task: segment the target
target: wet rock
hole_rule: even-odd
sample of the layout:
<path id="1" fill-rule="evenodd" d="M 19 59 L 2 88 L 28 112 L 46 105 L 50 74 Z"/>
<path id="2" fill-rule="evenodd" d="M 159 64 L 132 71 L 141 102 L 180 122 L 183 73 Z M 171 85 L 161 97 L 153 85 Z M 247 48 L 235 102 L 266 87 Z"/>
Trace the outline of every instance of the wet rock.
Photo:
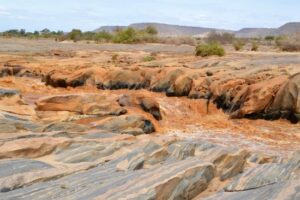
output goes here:
<path id="1" fill-rule="evenodd" d="M 149 112 L 155 119 L 160 120 L 162 119 L 162 116 L 160 111 L 160 107 L 158 103 L 154 98 L 142 96 L 138 96 L 130 95 L 132 96 L 127 95 L 122 95 L 118 100 L 118 104 L 119 102 L 120 106 L 135 106 L 139 107 L 145 111 L 145 112 Z"/>
<path id="2" fill-rule="evenodd" d="M 184 71 L 182 69 L 178 68 L 169 68 L 171 69 L 166 69 L 162 70 L 155 76 L 151 79 L 150 88 L 150 90 L 157 92 L 163 92 L 167 91 L 176 80 L 177 78 L 183 74 L 184 74 Z"/>
<path id="3" fill-rule="evenodd" d="M 272 101 L 280 86 L 286 81 L 286 76 L 278 77 L 269 80 L 261 81 L 257 83 L 245 87 L 238 93 L 234 97 L 232 101 L 232 106 L 231 110 L 234 111 L 231 115 L 231 117 L 236 118 L 244 117 L 255 118 L 262 118 L 258 115 L 262 112 L 263 114 Z"/>
<path id="4" fill-rule="evenodd" d="M 119 69 L 121 70 L 116 70 L 108 71 L 107 76 L 104 81 L 102 87 L 104 89 L 138 89 L 145 88 L 149 84 L 147 80 L 144 76 L 142 71 L 140 70 L 129 70 Z"/>
<path id="5" fill-rule="evenodd" d="M 234 108 L 232 107 L 234 98 L 241 90 L 245 90 L 249 84 L 247 80 L 239 78 L 236 79 L 227 79 L 223 80 L 223 79 L 217 81 L 213 81 L 210 85 L 210 91 L 211 91 L 213 95 L 212 96 L 213 104 L 214 102 L 217 106 L 217 107 L 222 109 L 225 111 L 234 111 L 238 109 L 239 108 Z"/>
<path id="6" fill-rule="evenodd" d="M 133 128 L 138 128 L 134 130 L 141 129 L 144 133 L 148 134 L 154 132 L 155 130 L 154 126 L 151 121 L 140 115 L 121 115 L 123 116 L 112 117 L 96 122 L 92 124 L 95 128 L 100 129 L 106 130 L 114 132 L 122 132 L 127 130 L 127 131 Z"/>
<path id="7" fill-rule="evenodd" d="M 210 89 L 210 87 L 212 80 L 209 78 L 198 78 L 197 80 L 193 80 L 193 84 L 190 92 L 188 96 L 189 98 L 196 99 L 210 99 L 212 95 L 212 93 Z"/>
<path id="8" fill-rule="evenodd" d="M 299 102 L 300 80 L 300 73 L 299 73 L 292 75 L 286 83 L 281 86 L 279 90 L 276 94 L 275 98 L 271 105 L 267 110 L 267 116 L 271 119 L 275 119 L 281 117 L 281 118 L 285 118 L 295 123 L 299 121 L 300 117 L 300 106 Z"/>
<path id="9" fill-rule="evenodd" d="M 149 97 L 139 98 L 140 105 L 145 112 L 149 112 L 156 120 L 162 120 L 162 116 L 160 111 L 160 107 L 158 103 L 155 99 Z"/>
<path id="10" fill-rule="evenodd" d="M 14 65 L 7 63 L 2 67 L 0 69 L 0 77 L 12 76 L 16 76 L 21 77 L 26 76 L 31 77 L 29 76 L 34 76 L 34 72 L 31 69 L 21 65 Z"/>
<path id="11" fill-rule="evenodd" d="M 178 77 L 176 80 L 166 92 L 166 95 L 169 96 L 188 96 L 192 87 L 193 83 L 193 79 L 188 76 L 180 76 L 182 77 Z"/>
<path id="12" fill-rule="evenodd" d="M 36 102 L 37 107 L 36 109 L 40 111 L 63 111 L 76 112 L 81 114 L 106 116 L 107 115 L 120 115 L 126 113 L 126 110 L 118 105 L 116 102 L 110 100 L 106 97 L 102 95 L 94 94 L 76 95 L 78 94 L 72 94 L 68 95 L 64 95 L 52 96 L 44 98 Z"/>

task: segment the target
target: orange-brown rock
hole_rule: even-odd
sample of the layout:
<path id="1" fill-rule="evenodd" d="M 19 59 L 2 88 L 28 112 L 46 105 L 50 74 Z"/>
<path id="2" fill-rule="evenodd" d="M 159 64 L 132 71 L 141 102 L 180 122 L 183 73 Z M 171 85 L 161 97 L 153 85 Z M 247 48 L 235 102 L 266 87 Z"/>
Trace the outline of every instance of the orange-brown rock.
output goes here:
<path id="1" fill-rule="evenodd" d="M 144 133 L 148 133 L 147 134 L 151 133 L 155 131 L 155 128 L 151 121 L 140 115 L 120 115 L 122 116 L 112 117 L 106 118 L 102 120 L 94 122 L 92 124 L 95 128 L 109 131 L 123 133 L 137 135 Z"/>
<path id="2" fill-rule="evenodd" d="M 236 117 L 241 118 L 239 117 L 249 116 L 262 113 L 265 113 L 268 106 L 272 103 L 275 96 L 278 91 L 280 86 L 285 82 L 287 78 L 285 77 L 277 77 L 275 78 L 259 82 L 245 87 L 236 95 L 232 101 L 232 110 L 236 110 L 231 114 L 232 117 Z"/>
<path id="3" fill-rule="evenodd" d="M 274 100 L 270 106 L 267 111 L 268 115 L 271 119 L 275 119 L 279 117 L 285 118 L 291 121 L 297 123 L 300 119 L 300 74 L 298 73 L 291 76 L 288 81 L 287 81 L 283 84 L 281 86 L 278 92 L 277 92 Z"/>
<path id="4" fill-rule="evenodd" d="M 118 99 L 118 103 L 122 106 L 131 106 L 135 107 L 135 106 L 139 107 L 145 111 L 146 112 L 150 112 L 148 113 L 152 114 L 155 119 L 160 120 L 162 119 L 162 116 L 160 111 L 160 107 L 158 103 L 154 98 L 142 96 L 143 95 L 123 95 Z"/>
<path id="5" fill-rule="evenodd" d="M 120 115 L 126 113 L 126 109 L 119 106 L 118 103 L 109 99 L 105 96 L 97 94 L 70 94 L 68 95 L 62 95 L 46 97 L 36 102 L 36 109 L 40 111 L 64 111 L 75 112 L 80 114 L 105 116 L 106 115 Z"/>

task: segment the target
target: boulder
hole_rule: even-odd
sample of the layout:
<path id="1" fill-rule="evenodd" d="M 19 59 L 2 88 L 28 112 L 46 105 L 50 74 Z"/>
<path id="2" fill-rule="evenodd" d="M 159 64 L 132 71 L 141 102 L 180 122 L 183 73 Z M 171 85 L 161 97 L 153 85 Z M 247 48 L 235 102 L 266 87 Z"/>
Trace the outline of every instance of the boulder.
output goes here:
<path id="1" fill-rule="evenodd" d="M 184 74 L 184 70 L 180 68 L 166 68 L 164 69 L 159 71 L 157 75 L 152 77 L 150 85 L 150 90 L 157 92 L 165 92 L 169 89 L 179 76 L 181 76 Z"/>
<path id="2" fill-rule="evenodd" d="M 129 130 L 127 129 L 137 128 L 147 134 L 151 133 L 155 131 L 155 128 L 151 121 L 140 115 L 120 115 L 122 116 L 112 117 L 106 118 L 106 119 L 95 122 L 92 123 L 93 126 L 98 129 L 101 129 L 114 132 L 125 132 Z"/>
<path id="3" fill-rule="evenodd" d="M 193 79 L 188 76 L 179 76 L 174 83 L 167 89 L 166 94 L 168 96 L 188 96 L 191 90 L 193 83 Z"/>
<path id="4" fill-rule="evenodd" d="M 139 70 L 140 69 L 135 70 L 117 69 L 114 70 L 111 70 L 107 72 L 106 76 L 104 79 L 101 90 L 102 89 L 139 89 L 147 87 L 149 83 L 145 77 L 143 71 Z"/>
<path id="5" fill-rule="evenodd" d="M 40 111 L 64 111 L 75 112 L 80 114 L 104 116 L 109 115 L 120 115 L 126 113 L 126 109 L 122 108 L 116 102 L 112 101 L 103 95 L 93 94 L 69 94 L 67 95 L 61 95 L 46 97 L 36 102 L 36 109 Z"/>
<path id="6" fill-rule="evenodd" d="M 196 99 L 210 99 L 212 94 L 210 90 L 210 85 L 212 81 L 211 78 L 198 78 L 200 79 L 193 80 L 193 82 L 191 90 L 188 96 L 189 98 Z"/>
<path id="7" fill-rule="evenodd" d="M 263 114 L 273 100 L 274 97 L 278 91 L 280 87 L 286 80 L 285 76 L 280 77 L 272 78 L 273 79 L 266 80 L 247 86 L 238 93 L 235 96 L 232 101 L 231 110 L 234 113 L 231 113 L 231 117 L 236 118 L 246 117 L 255 118 L 263 118 L 262 112 Z"/>
<path id="8" fill-rule="evenodd" d="M 35 75 L 32 70 L 32 69 L 29 68 L 21 65 L 15 65 L 7 63 L 2 67 L 0 69 L 0 77 L 13 76 L 23 77 L 24 76 L 35 76 Z"/>
<path id="9" fill-rule="evenodd" d="M 158 103 L 155 99 L 151 97 L 147 97 L 139 95 L 123 95 L 118 99 L 118 104 L 119 102 L 120 106 L 133 106 L 133 107 L 137 106 L 144 110 L 146 112 L 150 113 L 155 119 L 160 120 L 162 119 L 162 116 L 160 111 L 160 107 Z"/>
<path id="10" fill-rule="evenodd" d="M 266 112 L 266 117 L 272 119 L 285 118 L 295 123 L 299 121 L 300 117 L 300 73 L 298 73 L 291 76 L 288 81 L 285 82 L 280 88 L 278 92 L 277 92 L 274 100 Z"/>

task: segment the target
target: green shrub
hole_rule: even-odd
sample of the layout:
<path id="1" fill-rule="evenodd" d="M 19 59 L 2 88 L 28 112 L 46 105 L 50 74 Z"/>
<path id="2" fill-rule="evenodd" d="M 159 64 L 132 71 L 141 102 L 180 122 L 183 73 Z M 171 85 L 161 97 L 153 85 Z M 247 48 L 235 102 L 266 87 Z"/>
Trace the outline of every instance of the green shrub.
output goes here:
<path id="1" fill-rule="evenodd" d="M 271 41 L 275 40 L 275 36 L 269 35 L 267 37 L 266 35 L 264 39 L 267 41 Z"/>
<path id="2" fill-rule="evenodd" d="M 113 35 L 111 33 L 104 31 L 100 31 L 102 32 L 99 32 L 95 34 L 94 33 L 93 40 L 95 40 L 97 43 L 102 42 L 109 42 L 113 39 Z"/>
<path id="3" fill-rule="evenodd" d="M 238 51 L 242 50 L 245 44 L 242 40 L 238 39 L 239 40 L 234 41 L 233 46 L 236 51 Z"/>
<path id="4" fill-rule="evenodd" d="M 155 60 L 155 57 L 151 56 L 146 56 L 144 57 L 143 58 L 143 62 L 149 62 Z"/>
<path id="5" fill-rule="evenodd" d="M 155 27 L 151 26 L 147 26 L 145 30 L 146 33 L 150 35 L 157 35 L 158 33 L 157 29 Z"/>
<path id="6" fill-rule="evenodd" d="M 256 41 L 252 41 L 251 45 L 252 43 L 251 51 L 257 51 L 258 49 L 258 43 Z"/>
<path id="7" fill-rule="evenodd" d="M 196 53 L 195 51 L 196 56 L 200 56 L 204 57 L 214 55 L 220 56 L 224 56 L 225 55 L 225 51 L 224 48 L 217 43 L 211 43 L 207 44 L 201 44 L 197 46 L 196 47 Z"/>
<path id="8" fill-rule="evenodd" d="M 68 38 L 74 41 L 75 42 L 79 41 L 80 40 L 82 35 L 82 31 L 79 29 L 74 29 L 68 34 Z"/>
<path id="9" fill-rule="evenodd" d="M 136 30 L 130 27 L 122 30 L 117 31 L 117 32 L 113 39 L 113 42 L 118 43 L 127 43 L 125 44 L 136 43 L 137 41 L 137 34 Z"/>

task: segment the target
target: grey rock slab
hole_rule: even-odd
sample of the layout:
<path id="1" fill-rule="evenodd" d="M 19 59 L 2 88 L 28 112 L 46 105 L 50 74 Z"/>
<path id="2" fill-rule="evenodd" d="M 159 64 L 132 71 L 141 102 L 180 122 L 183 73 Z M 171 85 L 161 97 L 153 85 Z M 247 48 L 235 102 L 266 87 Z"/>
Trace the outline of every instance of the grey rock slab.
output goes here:
<path id="1" fill-rule="evenodd" d="M 290 179 L 292 176 L 293 170 L 289 169 L 287 165 L 281 164 L 276 164 L 272 163 L 270 164 L 263 164 L 247 170 L 239 176 L 233 179 L 231 183 L 225 187 L 226 192 L 227 191 L 240 191 L 253 189 L 280 182 Z"/>
<path id="2" fill-rule="evenodd" d="M 225 192 L 223 191 L 213 195 L 207 198 L 204 199 L 207 200 L 299 200 L 300 198 L 300 180 L 294 180 L 290 181 L 286 181 L 279 183 L 274 184 L 259 188 L 245 191 L 233 192 Z"/>
<path id="3" fill-rule="evenodd" d="M 39 161 L 27 159 L 18 159 L 16 160 L 1 160 L 0 163 L 0 178 L 6 177 L 12 175 L 19 173 L 22 173 L 36 170 L 47 169 L 52 168 L 52 166 L 46 163 Z"/>
<path id="4" fill-rule="evenodd" d="M 35 200 L 44 199 L 105 199 L 109 200 L 122 198 L 127 199 L 191 199 L 203 191 L 214 176 L 214 169 L 212 164 L 199 161 L 198 159 L 189 158 L 185 160 L 171 163 L 155 168 L 147 169 L 143 169 L 135 171 L 116 171 L 114 166 L 109 163 L 102 165 L 86 171 L 66 176 L 56 180 L 36 183 L 30 186 L 4 193 L 0 193 L 0 199 L 6 200 L 9 199 L 22 199 L 26 200 L 37 199 Z"/>
<path id="5" fill-rule="evenodd" d="M 0 88 L 0 97 L 8 97 L 16 95 L 20 94 L 19 93 L 19 91 L 18 90 L 10 89 Z"/>

